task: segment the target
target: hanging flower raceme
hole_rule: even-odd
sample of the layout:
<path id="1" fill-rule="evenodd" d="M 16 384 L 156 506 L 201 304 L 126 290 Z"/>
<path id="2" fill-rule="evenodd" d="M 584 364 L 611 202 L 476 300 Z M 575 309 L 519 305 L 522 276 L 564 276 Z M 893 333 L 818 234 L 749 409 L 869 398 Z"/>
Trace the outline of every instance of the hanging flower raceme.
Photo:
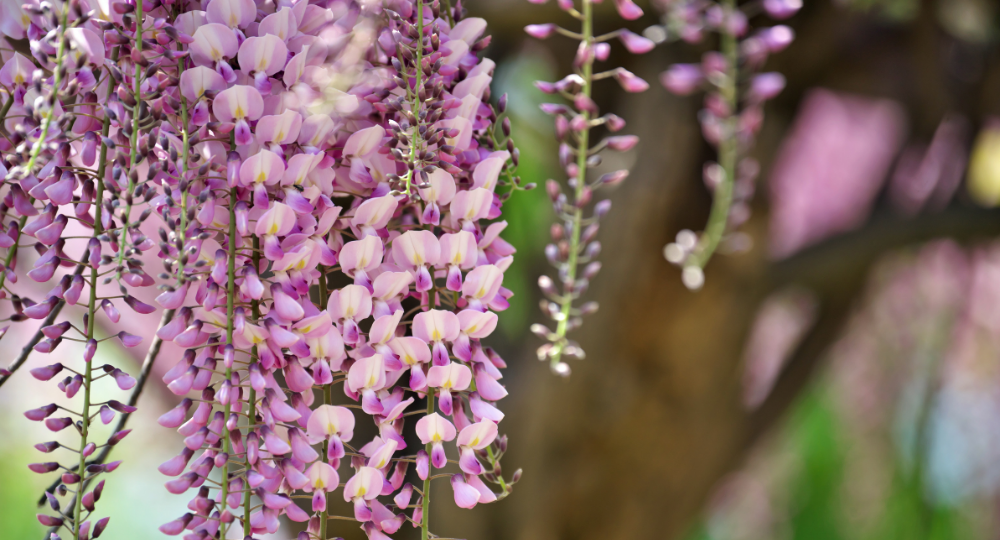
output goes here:
<path id="1" fill-rule="evenodd" d="M 571 104 L 542 104 L 542 111 L 555 117 L 556 135 L 560 143 L 559 158 L 567 177 L 568 194 L 556 180 L 549 180 L 545 188 L 561 222 L 551 228 L 552 243 L 546 247 L 546 256 L 557 270 L 557 281 L 547 276 L 540 276 L 539 285 L 546 299 L 541 303 L 544 313 L 555 322 L 555 330 L 543 324 L 532 325 L 532 331 L 548 342 L 538 349 L 538 360 L 547 361 L 555 373 L 568 377 L 570 368 L 563 358 L 584 358 L 584 352 L 567 334 L 582 325 L 582 317 L 596 311 L 597 303 L 576 304 L 602 266 L 597 259 L 601 244 L 596 239 L 600 220 L 610 209 L 610 200 L 594 201 L 597 189 L 618 185 L 629 175 L 626 169 L 598 175 L 591 170 L 601 165 L 602 150 L 629 151 L 639 142 L 636 136 L 615 134 L 625 127 L 625 121 L 611 113 L 601 115 L 591 95 L 594 83 L 602 79 L 615 79 L 627 93 L 642 92 L 649 87 L 645 81 L 622 67 L 595 73 L 596 62 L 606 61 L 610 53 L 609 40 L 619 38 L 629 52 L 640 54 L 652 50 L 654 43 L 623 28 L 597 37 L 594 33 L 593 0 L 582 0 L 578 3 L 559 0 L 558 6 L 581 22 L 580 32 L 562 28 L 552 23 L 528 25 L 524 30 L 533 37 L 543 39 L 560 34 L 579 41 L 573 73 L 556 82 L 537 82 L 536 86 L 546 94 L 558 94 L 567 98 Z M 628 21 L 642 17 L 643 11 L 630 0 L 616 0 L 615 6 L 620 16 Z M 591 140 L 591 129 L 603 128 L 610 134 L 596 143 Z M 530 0 L 534 3 L 543 3 L 547 0 Z"/>
<path id="2" fill-rule="evenodd" d="M 73 362 L 55 363 L 30 370 L 36 380 L 54 382 L 72 404 L 50 404 L 28 411 L 25 416 L 60 434 L 60 440 L 35 445 L 38 450 L 52 455 L 52 461 L 29 466 L 38 473 L 59 472 L 61 476 L 44 494 L 52 514 L 38 514 L 39 521 L 50 528 L 50 537 L 95 538 L 102 534 L 110 518 L 90 519 L 105 486 L 103 475 L 116 469 L 120 462 L 106 462 L 111 449 L 128 435 L 123 419 L 133 412 L 141 385 L 122 369 L 108 365 L 96 366 L 97 355 L 114 340 L 127 349 L 140 345 L 142 338 L 114 328 L 124 316 L 152 314 L 155 308 L 136 297 L 156 281 L 144 269 L 143 256 L 156 244 L 142 231 L 163 180 L 161 162 L 167 151 L 164 109 L 169 109 L 165 88 L 172 86 L 171 77 L 162 67 L 171 57 L 162 47 L 174 28 L 136 15 L 143 12 L 142 4 L 116 4 L 112 14 L 91 11 L 84 2 L 26 3 L 22 19 L 4 15 L 3 34 L 12 39 L 27 39 L 30 57 L 18 52 L 5 56 L 0 71 L 0 123 L 3 131 L 0 196 L 0 244 L 3 248 L 0 294 L 9 324 L 34 319 L 42 325 L 19 358 L 0 374 L 0 385 L 34 353 L 66 352 L 67 342 L 79 342 L 80 350 L 67 355 Z M 125 404 L 117 399 L 99 403 L 91 396 L 95 387 L 113 381 L 122 391 L 133 391 Z M 76 306 L 82 317 L 61 317 L 65 305 Z M 111 433 L 101 433 L 100 427 L 117 419 Z M 74 451 L 67 461 L 64 448 Z M 5 40 L 4 51 L 14 49 Z"/>
<path id="3" fill-rule="evenodd" d="M 748 242 L 744 235 L 734 231 L 750 217 L 750 202 L 760 165 L 746 155 L 763 123 L 763 104 L 781 92 L 786 81 L 779 72 L 759 73 L 768 56 L 786 48 L 794 39 L 794 32 L 787 26 L 778 25 L 752 30 L 748 14 L 759 13 L 778 20 L 790 17 L 801 7 L 801 0 L 768 0 L 759 5 L 748 3 L 743 10 L 736 0 L 709 2 L 685 0 L 666 0 L 665 4 L 664 27 L 651 27 L 651 33 L 666 37 L 677 36 L 689 42 L 699 42 L 706 30 L 719 33 L 720 49 L 704 55 L 701 64 L 675 64 L 661 75 L 661 82 L 668 91 L 680 95 L 687 95 L 702 89 L 706 90 L 705 107 L 699 117 L 705 139 L 718 150 L 719 160 L 705 165 L 704 181 L 715 197 L 708 223 L 703 234 L 685 230 L 678 233 L 675 241 L 664 248 L 667 261 L 682 267 L 682 281 L 689 289 L 698 289 L 704 284 L 704 269 L 715 252 L 722 248 L 732 251 L 743 250 Z"/>
<path id="4" fill-rule="evenodd" d="M 184 402 L 159 420 L 185 436 L 185 449 L 161 467 L 172 494 L 196 490 L 187 514 L 161 527 L 164 534 L 225 537 L 235 527 L 249 537 L 278 531 L 280 517 L 308 523 L 302 538 L 331 538 L 326 502 L 339 488 L 354 507 L 354 518 L 370 538 L 384 538 L 408 522 L 428 533 L 430 477 L 422 464 L 433 455 L 436 468 L 454 467 L 455 498 L 463 508 L 507 496 L 514 482 L 503 479 L 499 464 L 507 439 L 497 436 L 503 360 L 484 344 L 511 295 L 502 282 L 514 250 L 497 236 L 504 226 L 484 222 L 500 216 L 505 198 L 515 189 L 529 189 L 513 176 L 518 156 L 505 121 L 502 150 L 489 90 L 494 64 L 476 56 L 489 42 L 482 19 L 462 19 L 463 11 L 417 0 L 397 0 L 383 5 L 280 2 L 262 11 L 242 0 L 209 0 L 204 12 L 154 8 L 146 17 L 177 35 L 159 88 L 164 99 L 158 136 L 163 160 L 156 173 L 163 188 L 150 201 L 163 220 L 159 253 L 165 265 L 158 302 L 178 314 L 157 335 L 188 350 L 163 379 Z M 355 424 L 368 417 L 379 431 L 371 441 L 353 441 Z M 467 425 L 491 433 L 445 447 Z M 425 423 L 451 427 L 451 435 L 425 437 Z M 407 448 L 406 431 L 415 429 L 426 448 Z M 424 485 L 418 491 L 409 479 L 411 462 Z M 330 277 L 339 272 L 348 284 L 332 290 Z M 306 508 L 294 503 L 298 496 L 312 501 Z"/>

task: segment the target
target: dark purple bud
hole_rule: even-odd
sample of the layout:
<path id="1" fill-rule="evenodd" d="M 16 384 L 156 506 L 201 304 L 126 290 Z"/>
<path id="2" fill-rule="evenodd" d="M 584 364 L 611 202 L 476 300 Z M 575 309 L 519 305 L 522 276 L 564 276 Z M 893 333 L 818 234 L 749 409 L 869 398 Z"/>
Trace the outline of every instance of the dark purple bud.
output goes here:
<path id="1" fill-rule="evenodd" d="M 61 478 L 62 483 L 69 485 L 77 484 L 81 479 L 80 475 L 75 473 L 67 472 L 62 475 Z"/>
<path id="2" fill-rule="evenodd" d="M 72 418 L 64 417 L 62 418 L 49 418 L 45 420 L 45 426 L 51 431 L 56 432 L 60 431 L 73 424 Z"/>
<path id="3" fill-rule="evenodd" d="M 54 413 L 59 407 L 55 404 L 50 404 L 39 408 L 27 411 L 23 414 L 30 420 L 37 421 L 41 421 Z"/>
<path id="4" fill-rule="evenodd" d="M 91 491 L 84 494 L 82 501 L 82 505 L 89 511 L 94 511 L 95 507 L 95 498 L 94 493 L 95 492 Z"/>
<path id="5" fill-rule="evenodd" d="M 36 516 L 39 522 L 43 525 L 49 527 L 60 527 L 63 523 L 63 519 L 58 517 L 51 516 L 43 514 L 37 514 Z"/>
<path id="6" fill-rule="evenodd" d="M 166 535 L 173 536 L 179 535 L 183 532 L 194 516 L 190 513 L 187 513 L 177 519 L 167 523 L 159 527 L 160 532 Z"/>
<path id="7" fill-rule="evenodd" d="M 52 339 L 57 339 L 68 330 L 71 328 L 71 324 L 68 320 L 58 324 L 43 327 L 41 330 L 46 337 Z"/>
<path id="8" fill-rule="evenodd" d="M 150 305 L 144 303 L 138 300 L 134 296 L 128 295 L 125 299 L 126 304 L 135 311 L 140 314 L 149 314 L 154 312 L 156 308 Z"/>
<path id="9" fill-rule="evenodd" d="M 99 520 L 98 520 L 94 528 L 93 534 L 93 538 L 98 538 L 103 532 L 106 528 L 111 517 L 105 517 Z"/>
<path id="10" fill-rule="evenodd" d="M 47 462 L 45 463 L 37 463 L 29 464 L 28 467 L 31 471 L 38 473 L 48 473 L 57 470 L 59 467 L 59 463 L 55 462 Z"/>
<path id="11" fill-rule="evenodd" d="M 131 429 L 127 429 L 115 433 L 108 441 L 108 444 L 113 446 L 119 442 L 127 436 L 131 431 Z"/>
<path id="12" fill-rule="evenodd" d="M 44 453 L 50 453 L 55 450 L 59 448 L 60 444 L 56 441 L 49 441 L 51 442 L 39 443 L 34 446 L 36 449 Z"/>

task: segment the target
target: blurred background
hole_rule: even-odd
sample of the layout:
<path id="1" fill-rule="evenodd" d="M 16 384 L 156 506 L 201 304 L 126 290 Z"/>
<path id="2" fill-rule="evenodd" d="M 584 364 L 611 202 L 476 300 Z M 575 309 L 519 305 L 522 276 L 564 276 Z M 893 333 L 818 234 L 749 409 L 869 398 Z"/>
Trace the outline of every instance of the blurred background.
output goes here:
<path id="1" fill-rule="evenodd" d="M 608 169 L 631 167 L 633 175 L 612 195 L 613 209 L 601 232 L 603 270 L 588 293 L 602 305 L 575 336 L 588 354 L 568 379 L 556 378 L 533 354 L 539 343 L 527 328 L 541 319 L 534 282 L 547 265 L 542 253 L 553 214 L 543 190 L 517 194 L 505 207 L 506 237 L 520 252 L 504 283 L 516 293 L 491 342 L 507 361 L 504 432 L 511 438 L 504 471 L 525 470 L 510 498 L 469 511 L 456 509 L 446 484 L 435 492 L 432 522 L 439 535 L 486 540 L 621 539 L 734 540 L 1000 539 L 1000 247 L 1000 119 L 1000 3 L 986 0 L 808 0 L 789 22 L 798 39 L 765 67 L 785 74 L 788 88 L 766 108 L 765 128 L 752 154 L 763 165 L 750 220 L 743 228 L 753 243 L 748 251 L 714 258 L 701 291 L 687 291 L 661 251 L 681 229 L 702 229 L 712 201 L 701 179 L 703 163 L 714 158 L 697 125 L 701 97 L 677 98 L 655 84 L 645 94 L 624 94 L 612 83 L 597 86 L 596 101 L 629 121 L 626 132 L 641 135 L 638 149 L 605 162 Z M 508 92 L 524 180 L 540 183 L 559 176 L 552 120 L 537 109 L 545 96 L 533 88 L 533 80 L 556 80 L 569 71 L 573 44 L 554 38 L 543 43 L 523 36 L 524 25 L 569 19 L 553 5 L 534 6 L 520 0 L 470 0 L 465 7 L 489 21 L 494 40 L 487 54 L 498 62 L 492 95 Z M 177 434 L 154 423 L 174 400 L 155 376 L 130 426 L 137 429 L 112 457 L 125 460 L 99 509 L 116 522 L 103 537 L 111 540 L 159 537 L 156 527 L 184 512 L 186 499 L 166 493 L 155 467 L 182 446 Z M 25 467 L 39 458 L 29 445 L 47 438 L 42 426 L 13 413 L 0 416 L 0 518 L 6 539 L 42 538 L 33 503 L 48 482 Z M 652 83 L 673 62 L 697 62 L 715 43 L 666 43 L 637 58 L 614 46 L 608 65 L 622 65 Z M 0 393 L 0 408 L 15 412 L 54 400 L 22 369 Z M 104 347 L 105 360 L 136 374 L 141 359 Z M 597 34 L 621 24 L 609 1 L 598 6 Z M 658 22 L 656 7 L 642 2 L 646 15 L 628 26 L 637 33 Z M 155 370 L 162 375 L 177 360 L 177 352 L 165 347 Z M 11 359 L 20 346 L 11 338 L 0 342 L 0 355 Z M 363 537 L 347 525 L 344 537 Z M 416 537 L 407 527 L 396 538 Z M 295 537 L 290 527 L 276 537 Z"/>

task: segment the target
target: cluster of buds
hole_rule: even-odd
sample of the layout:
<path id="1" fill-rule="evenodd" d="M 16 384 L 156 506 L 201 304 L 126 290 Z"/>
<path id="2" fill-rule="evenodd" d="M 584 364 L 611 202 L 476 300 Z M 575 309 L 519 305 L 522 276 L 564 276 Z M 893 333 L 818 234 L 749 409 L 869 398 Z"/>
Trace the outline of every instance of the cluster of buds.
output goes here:
<path id="1" fill-rule="evenodd" d="M 707 31 L 719 34 L 720 50 L 705 53 L 700 64 L 675 64 L 661 75 L 661 82 L 666 89 L 678 95 L 688 95 L 702 89 L 706 91 L 705 105 L 699 116 L 704 137 L 718 152 L 719 160 L 704 166 L 704 181 L 714 197 L 712 210 L 704 232 L 699 234 L 689 230 L 679 231 L 675 241 L 663 248 L 667 261 L 682 267 L 682 281 L 690 289 L 698 289 L 704 284 L 704 268 L 721 245 L 732 251 L 744 249 L 747 243 L 744 236 L 732 233 L 750 217 L 750 203 L 759 167 L 756 161 L 746 155 L 762 125 L 764 102 L 777 96 L 786 84 L 781 73 L 763 73 L 759 71 L 770 55 L 786 48 L 794 38 L 793 30 L 783 24 L 751 30 L 750 19 L 758 15 L 767 15 L 774 19 L 784 19 L 792 16 L 801 6 L 801 0 L 764 0 L 739 6 L 737 0 L 659 0 L 664 16 L 664 25 L 647 28 L 646 35 L 662 40 L 674 37 L 693 43 L 701 41 Z"/>
<path id="2" fill-rule="evenodd" d="M 130 432 L 120 427 L 106 436 L 94 433 L 98 418 L 104 425 L 136 409 L 117 400 L 96 403 L 91 392 L 98 379 L 114 380 L 122 391 L 133 389 L 137 381 L 122 370 L 109 365 L 95 367 L 92 362 L 103 340 L 116 339 L 125 347 L 139 346 L 141 338 L 122 331 L 99 340 L 96 325 L 113 328 L 123 316 L 118 307 L 143 315 L 156 310 L 131 294 L 156 282 L 143 268 L 141 255 L 156 244 L 139 230 L 152 213 L 149 207 L 136 216 L 131 209 L 151 202 L 158 188 L 152 171 L 163 113 L 152 104 L 158 98 L 157 67 L 142 56 L 145 42 L 128 37 L 143 33 L 134 5 L 114 4 L 113 15 L 94 13 L 80 0 L 62 2 L 29 2 L 19 17 L 3 14 L 3 65 L 0 69 L 0 136 L 0 175 L 0 246 L 5 249 L 0 277 L 0 298 L 8 325 L 38 319 L 41 326 L 25 353 L 2 373 L 4 383 L 31 353 L 52 354 L 65 342 L 82 343 L 82 354 L 71 364 L 56 363 L 30 370 L 39 381 L 57 381 L 59 390 L 77 405 L 49 404 L 24 413 L 30 420 L 41 421 L 53 432 L 73 433 L 75 441 L 59 440 L 37 444 L 37 450 L 54 455 L 70 453 L 70 460 L 31 464 L 30 469 L 39 473 L 60 472 L 60 476 L 45 496 L 52 513 L 38 515 L 39 522 L 52 528 L 49 537 L 57 540 L 65 529 L 74 540 L 100 537 L 109 519 L 90 520 L 106 483 L 101 476 L 116 469 L 120 462 L 104 463 L 109 450 Z M 83 317 L 59 319 L 64 305 L 81 305 Z M 38 255 L 30 261 L 26 250 Z"/>
<path id="3" fill-rule="evenodd" d="M 210 0 L 204 8 L 166 17 L 184 48 L 173 76 L 177 84 L 164 192 L 153 204 L 166 223 L 159 246 L 166 265 L 159 304 L 178 313 L 157 335 L 187 350 L 163 380 L 183 401 L 159 420 L 185 437 L 182 453 L 160 466 L 172 494 L 195 490 L 188 513 L 160 527 L 165 534 L 197 538 L 225 537 L 236 526 L 248 537 L 278 531 L 280 516 L 308 525 L 299 537 L 326 540 L 331 519 L 354 519 L 369 537 L 383 539 L 409 522 L 429 538 L 430 481 L 449 478 L 457 505 L 466 509 L 507 496 L 518 475 L 506 481 L 498 463 L 507 446 L 497 427 L 504 415 L 494 404 L 507 394 L 500 381 L 504 361 L 481 341 L 492 333 L 511 293 L 501 285 L 515 250 L 499 237 L 505 222 L 485 223 L 501 216 L 500 184 L 523 189 L 512 176 L 517 154 L 498 147 L 488 90 L 495 64 L 476 55 L 488 44 L 484 22 L 436 1 L 400 0 L 375 6 L 352 2 L 278 2 L 259 9 L 246 0 Z M 355 507 L 353 516 L 329 516 L 327 498 L 336 492 Z M 369 441 L 354 440 L 355 423 L 368 417 L 379 434 Z M 405 431 L 412 428 L 424 447 L 408 448 Z"/>
<path id="4" fill-rule="evenodd" d="M 545 297 L 541 302 L 542 311 L 557 325 L 554 329 L 542 324 L 532 325 L 532 331 L 547 342 L 538 349 L 538 360 L 548 361 L 552 370 L 559 375 L 569 376 L 570 368 L 563 358 L 584 358 L 584 350 L 566 334 L 582 325 L 582 317 L 597 311 L 597 302 L 577 303 L 601 268 L 601 264 L 597 259 L 601 246 L 596 239 L 600 222 L 610 209 L 610 200 L 594 200 L 598 189 L 616 186 L 628 176 L 628 170 L 619 170 L 598 176 L 587 171 L 601 165 L 603 150 L 627 151 L 635 147 L 639 139 L 634 135 L 614 135 L 625 127 L 625 121 L 614 113 L 601 114 L 591 95 L 594 81 L 615 78 L 626 92 L 643 92 L 649 85 L 631 72 L 621 67 L 595 73 L 595 63 L 609 58 L 611 40 L 618 39 L 630 53 L 640 54 L 648 52 L 656 45 L 651 40 L 625 29 L 595 36 L 593 26 L 593 5 L 600 0 L 580 0 L 579 7 L 571 0 L 559 0 L 558 6 L 582 24 L 579 32 L 568 30 L 553 23 L 528 25 L 525 30 L 531 36 L 540 39 L 559 34 L 579 41 L 573 72 L 557 82 L 537 82 L 536 86 L 544 93 L 564 97 L 570 104 L 548 103 L 541 106 L 544 113 L 554 116 L 560 163 L 568 178 L 566 191 L 557 180 L 548 180 L 546 189 L 559 221 L 551 227 L 552 243 L 546 247 L 546 257 L 557 270 L 557 281 L 545 275 L 539 278 L 539 285 Z M 616 0 L 615 5 L 620 16 L 627 20 L 638 19 L 644 12 L 630 0 Z M 610 134 L 593 145 L 590 133 L 595 129 L 602 129 Z M 530 0 L 535 4 L 546 0 Z"/>
<path id="5" fill-rule="evenodd" d="M 58 386 L 70 398 L 83 397 L 82 408 L 47 405 L 26 413 L 55 432 L 71 427 L 80 435 L 79 446 L 55 442 L 36 445 L 42 451 L 70 450 L 79 464 L 34 463 L 35 472 L 62 471 L 61 482 L 46 496 L 55 514 L 38 516 L 57 539 L 62 527 L 76 540 L 99 536 L 109 521 L 88 521 L 105 483 L 97 477 L 118 467 L 103 458 L 129 431 L 118 428 L 99 446 L 90 427 L 136 410 L 129 403 L 91 403 L 91 383 L 108 376 L 135 396 L 141 384 L 119 368 L 90 366 L 99 345 L 94 325 L 110 327 L 121 319 L 120 306 L 140 314 L 165 313 L 149 352 L 152 358 L 163 340 L 185 350 L 163 380 L 182 401 L 158 421 L 185 436 L 183 452 L 160 466 L 170 493 L 196 492 L 187 514 L 161 527 L 163 533 L 193 539 L 225 537 L 237 526 L 247 538 L 278 531 L 280 516 L 309 524 L 300 538 L 328 539 L 328 496 L 337 492 L 354 505 L 354 519 L 370 538 L 385 538 L 409 522 L 429 538 L 430 481 L 448 478 L 457 505 L 466 508 L 504 498 L 521 475 L 504 478 L 499 463 L 508 443 L 500 433 L 503 359 L 481 341 L 493 332 L 511 294 L 502 283 L 515 249 L 501 238 L 503 202 L 522 186 L 503 96 L 494 108 L 488 92 L 495 64 L 476 55 L 489 44 L 484 22 L 437 0 L 388 0 L 380 4 L 342 0 L 255 2 L 248 0 L 115 0 L 92 10 L 77 0 L 25 5 L 27 16 L 0 25 L 5 38 L 1 78 L 0 247 L 5 249 L 0 285 L 8 322 L 43 319 L 34 351 L 51 353 L 64 341 L 81 341 L 85 350 L 79 366 L 56 364 L 31 370 L 39 381 L 70 373 Z M 379 434 L 368 442 L 353 439 L 356 416 L 369 418 Z M 21 274 L 53 288 L 38 302 L 33 288 L 15 289 Z M 82 321 L 57 320 L 63 304 L 86 306 Z M 133 289 L 155 286 L 157 308 L 133 296 Z M 160 258 L 165 271 L 154 277 L 144 271 L 144 260 Z M 143 340 L 121 331 L 111 337 L 132 348 Z M 424 446 L 407 451 L 407 429 L 413 429 Z M 18 265 L 19 249 L 31 247 L 39 257 Z M 5 52 L 27 37 L 29 50 Z M 0 384 L 20 365 L 0 372 Z"/>

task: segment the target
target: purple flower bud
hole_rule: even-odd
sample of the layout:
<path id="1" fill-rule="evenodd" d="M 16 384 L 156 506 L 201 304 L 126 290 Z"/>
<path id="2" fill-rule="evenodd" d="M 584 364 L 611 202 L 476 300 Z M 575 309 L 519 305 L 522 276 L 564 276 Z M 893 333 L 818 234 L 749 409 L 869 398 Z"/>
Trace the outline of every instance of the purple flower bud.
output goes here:
<path id="1" fill-rule="evenodd" d="M 39 408 L 27 411 L 23 414 L 30 420 L 37 421 L 41 421 L 54 413 L 58 408 L 58 406 L 54 404 L 50 404 Z"/>
<path id="2" fill-rule="evenodd" d="M 186 417 L 187 411 L 193 402 L 188 398 L 184 398 L 177 406 L 160 416 L 158 422 L 161 426 L 169 428 L 175 428 L 181 425 L 184 421 Z"/>
<path id="3" fill-rule="evenodd" d="M 545 39 L 549 37 L 557 31 L 558 25 L 551 23 L 546 24 L 534 24 L 526 26 L 525 29 L 526 33 L 531 36 L 538 39 Z"/>
<path id="4" fill-rule="evenodd" d="M 615 73 L 615 77 L 624 90 L 631 93 L 637 93 L 645 91 L 649 86 L 647 82 L 629 71 L 622 68 L 618 68 Z"/>
<path id="5" fill-rule="evenodd" d="M 94 511 L 96 499 L 93 490 L 84 494 L 82 501 L 82 505 L 89 511 Z"/>
<path id="6" fill-rule="evenodd" d="M 627 178 L 629 173 L 628 170 L 618 170 L 618 171 L 607 173 L 601 176 L 598 182 L 605 185 L 614 186 L 620 184 L 623 180 Z"/>
<path id="7" fill-rule="evenodd" d="M 546 103 L 540 104 L 540 109 L 546 114 L 554 115 L 563 114 L 568 114 L 571 112 L 567 106 L 560 104 Z"/>
<path id="8" fill-rule="evenodd" d="M 608 114 L 603 117 L 610 132 L 615 132 L 619 131 L 624 128 L 626 124 L 624 120 L 620 117 L 614 114 Z"/>
<path id="9" fill-rule="evenodd" d="M 592 45 L 585 41 L 581 41 L 579 45 L 574 60 L 574 66 L 578 68 L 586 64 L 593 62 L 595 57 L 595 52 Z"/>
<path id="10" fill-rule="evenodd" d="M 27 317 L 34 319 L 43 319 L 49 314 L 55 305 L 59 302 L 59 298 L 55 297 L 49 297 L 46 301 L 38 303 L 24 309 L 23 312 Z"/>
<path id="11" fill-rule="evenodd" d="M 140 314 L 149 314 L 154 312 L 156 308 L 150 305 L 144 303 L 138 300 L 134 297 L 130 295 L 125 296 L 125 301 L 128 306 L 136 312 Z"/>
<path id="12" fill-rule="evenodd" d="M 100 418 L 102 422 L 106 425 L 110 423 L 114 418 L 114 412 L 106 405 L 102 405 L 99 412 Z"/>
<path id="13" fill-rule="evenodd" d="M 44 327 L 41 330 L 46 337 L 52 339 L 56 339 L 63 335 L 71 326 L 70 321 L 64 321 L 64 322 L 57 324 Z"/>
<path id="14" fill-rule="evenodd" d="M 429 457 L 425 450 L 422 449 L 417 452 L 416 461 L 416 469 L 418 476 L 421 480 L 425 480 L 428 476 L 430 468 Z"/>
<path id="15" fill-rule="evenodd" d="M 56 441 L 51 441 L 49 442 L 34 444 L 34 448 L 44 453 L 49 453 L 59 448 L 60 444 Z"/>
<path id="16" fill-rule="evenodd" d="M 93 538 L 98 538 L 103 532 L 105 530 L 110 519 L 110 517 L 105 517 L 99 520 L 98 520 L 94 528 L 93 534 Z"/>
<path id="17" fill-rule="evenodd" d="M 83 358 L 85 362 L 90 362 L 93 358 L 96 352 L 98 343 L 95 339 L 90 339 L 85 345 Z"/>
<path id="18" fill-rule="evenodd" d="M 763 5 L 766 12 L 772 17 L 776 19 L 787 19 L 796 13 L 802 6 L 802 0 L 764 0 Z"/>
<path id="19" fill-rule="evenodd" d="M 117 336 L 121 342 L 124 347 L 129 348 L 136 347 L 142 342 L 142 338 L 139 336 L 120 331 Z"/>
<path id="20" fill-rule="evenodd" d="M 622 136 L 615 136 L 607 139 L 607 144 L 609 148 L 618 151 L 626 151 L 630 150 L 636 146 L 639 140 L 638 136 L 632 135 L 626 135 Z"/>
<path id="21" fill-rule="evenodd" d="M 46 463 L 39 463 L 29 464 L 28 467 L 31 471 L 41 474 L 51 472 L 56 470 L 60 467 L 58 462 L 48 462 Z"/>
<path id="22" fill-rule="evenodd" d="M 60 431 L 73 424 L 72 418 L 64 417 L 62 418 L 49 418 L 45 420 L 45 426 L 51 431 L 56 432 Z"/>
<path id="23" fill-rule="evenodd" d="M 789 27 L 785 25 L 778 25 L 773 27 L 762 30 L 759 34 L 761 40 L 765 45 L 770 53 L 775 53 L 781 51 L 791 44 L 795 36 L 794 31 Z"/>
<path id="24" fill-rule="evenodd" d="M 771 99 L 778 95 L 784 88 L 786 83 L 785 78 L 782 74 L 775 72 L 770 72 L 757 75 L 752 79 L 748 96 L 751 101 L 759 102 Z"/>
<path id="25" fill-rule="evenodd" d="M 230 151 L 227 156 L 227 182 L 229 187 L 236 187 L 239 182 L 239 171 L 241 164 L 240 155 L 234 151 Z"/>
<path id="26" fill-rule="evenodd" d="M 692 93 L 700 87 L 705 79 L 700 66 L 696 64 L 674 64 L 666 71 L 661 74 L 660 79 L 661 84 L 669 91 L 678 95 L 688 95 Z"/>
<path id="27" fill-rule="evenodd" d="M 637 19 L 643 15 L 643 11 L 631 0 L 615 0 L 615 6 L 621 17 L 627 20 L 633 20 Z"/>
<path id="28" fill-rule="evenodd" d="M 634 33 L 626 29 L 622 29 L 619 34 L 619 38 L 628 51 L 634 54 L 643 54 L 650 51 L 655 47 L 655 43 L 651 40 L 647 38 Z"/>
<path id="29" fill-rule="evenodd" d="M 128 429 L 116 432 L 108 441 L 108 445 L 115 445 L 127 436 L 131 431 L 131 429 Z M 112 469 L 108 468 L 109 472 Z M 110 467 L 110 465 L 107 466 Z"/>
<path id="30" fill-rule="evenodd" d="M 116 368 L 111 373 L 111 375 L 115 380 L 120 389 L 124 390 L 128 390 L 135 386 L 136 381 L 133 377 L 121 370 Z"/>
<path id="31" fill-rule="evenodd" d="M 595 116 L 598 112 L 598 109 L 596 104 L 588 95 L 581 93 L 574 96 L 574 107 L 581 112 L 588 112 Z M 571 126 L 572 128 L 572 121 Z"/>
<path id="32" fill-rule="evenodd" d="M 167 523 L 159 527 L 160 532 L 166 535 L 173 536 L 180 535 L 191 521 L 194 516 L 190 513 L 185 513 L 182 517 Z"/>
<path id="33" fill-rule="evenodd" d="M 36 516 L 38 520 L 43 526 L 52 527 L 60 527 L 63 523 L 63 519 L 56 517 L 43 514 L 37 514 Z"/>

